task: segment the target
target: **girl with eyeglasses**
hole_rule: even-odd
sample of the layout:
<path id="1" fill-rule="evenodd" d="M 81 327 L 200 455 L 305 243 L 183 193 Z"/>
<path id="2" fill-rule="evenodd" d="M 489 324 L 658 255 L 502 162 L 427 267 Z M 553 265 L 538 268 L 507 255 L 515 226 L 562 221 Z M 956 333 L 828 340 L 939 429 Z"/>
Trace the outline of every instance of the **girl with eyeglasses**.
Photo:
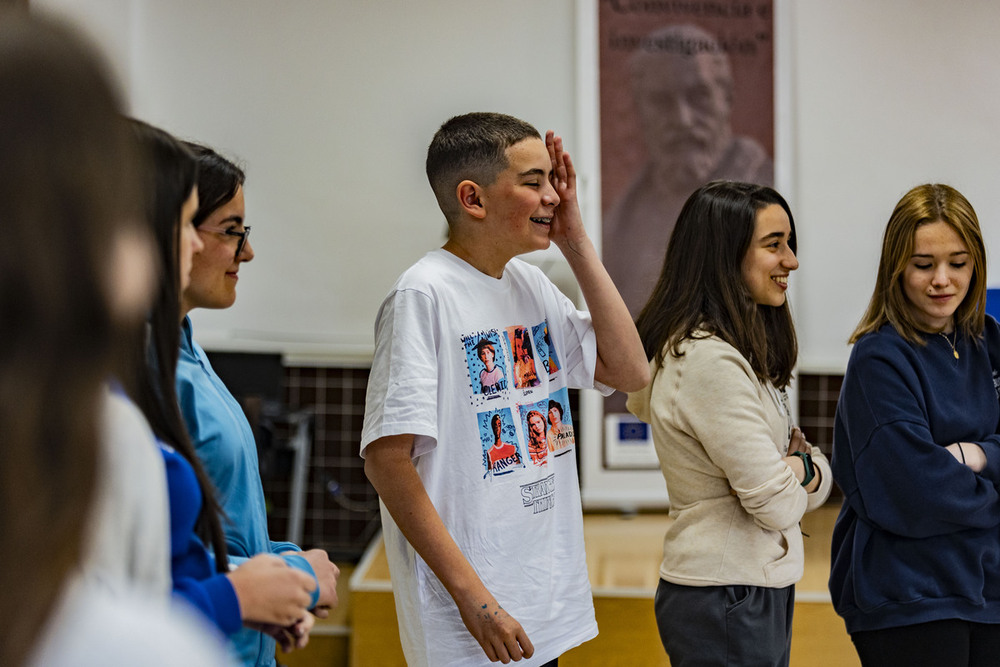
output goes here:
<path id="1" fill-rule="evenodd" d="M 137 120 L 131 126 L 148 165 L 147 219 L 158 250 L 160 278 L 149 317 L 148 344 L 134 345 L 134 364 L 139 370 L 135 397 L 159 441 L 165 464 L 170 511 L 171 575 L 174 593 L 202 612 L 224 635 L 235 636 L 244 625 L 257 630 L 264 629 L 280 640 L 286 650 L 306 645 L 313 620 L 306 610 L 314 603 L 312 592 L 317 588 L 313 577 L 268 554 L 255 557 L 229 569 L 221 510 L 213 485 L 193 447 L 179 410 L 174 389 L 178 353 L 181 293 L 189 284 L 194 259 L 204 246 L 191 221 L 198 207 L 197 171 L 199 166 L 192 152 L 166 132 Z"/>
<path id="2" fill-rule="evenodd" d="M 189 312 L 197 308 L 225 309 L 235 302 L 238 273 L 243 263 L 254 259 L 254 250 L 248 239 L 249 227 L 245 226 L 244 171 L 210 148 L 195 144 L 186 144 L 198 161 L 198 206 L 192 221 L 203 247 L 192 259 L 190 281 L 181 294 L 181 342 L 175 385 L 180 407 L 195 449 L 218 492 L 219 501 L 228 519 L 224 528 L 230 562 L 239 563 L 261 553 L 278 554 L 287 562 L 316 578 L 318 595 L 310 609 L 321 618 L 337 603 L 336 584 L 339 571 L 321 548 L 303 552 L 291 542 L 272 541 L 268 533 L 266 511 L 255 441 L 251 427 L 240 406 L 213 369 L 203 349 L 194 340 Z M 246 628 L 233 637 L 244 664 L 264 667 L 275 664 L 273 636 Z"/>
<path id="3" fill-rule="evenodd" d="M 121 115 L 122 103 L 97 51 L 70 26 L 33 11 L 0 5 L 0 435 L 0 665 L 31 667 L 95 664 L 204 667 L 227 664 L 223 646 L 188 615 L 168 605 L 167 498 L 162 459 L 141 413 L 109 379 L 126 382 L 124 340 L 140 340 L 154 285 L 153 245 L 142 222 L 142 170 L 131 134 Z"/>

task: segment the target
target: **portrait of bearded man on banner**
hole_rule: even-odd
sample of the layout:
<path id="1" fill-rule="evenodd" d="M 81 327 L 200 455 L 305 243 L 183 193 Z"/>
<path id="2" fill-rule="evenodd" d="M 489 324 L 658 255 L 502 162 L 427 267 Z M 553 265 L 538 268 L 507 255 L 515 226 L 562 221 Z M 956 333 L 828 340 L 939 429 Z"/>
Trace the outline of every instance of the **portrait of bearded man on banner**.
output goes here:
<path id="1" fill-rule="evenodd" d="M 773 160 L 754 138 L 735 135 L 731 123 L 733 83 L 730 59 L 714 36 L 693 25 L 672 25 L 649 34 L 630 58 L 630 81 L 647 160 L 604 218 L 605 249 L 604 262 L 633 316 L 637 316 L 653 288 L 672 229 L 685 199 L 696 189 L 710 180 L 725 179 L 773 185 Z"/>

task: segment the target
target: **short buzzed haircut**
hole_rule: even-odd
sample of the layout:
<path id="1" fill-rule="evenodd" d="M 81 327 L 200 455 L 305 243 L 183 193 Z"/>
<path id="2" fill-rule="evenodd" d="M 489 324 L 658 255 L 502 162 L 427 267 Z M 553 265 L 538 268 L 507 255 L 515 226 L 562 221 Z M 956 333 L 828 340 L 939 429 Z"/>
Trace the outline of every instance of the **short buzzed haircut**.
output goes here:
<path id="1" fill-rule="evenodd" d="M 538 130 L 526 122 L 505 114 L 486 112 L 474 112 L 451 118 L 442 125 L 434 136 L 428 148 L 426 163 L 426 171 L 431 187 L 446 218 L 450 224 L 458 217 L 456 193 L 457 184 L 464 180 L 470 180 L 482 186 L 490 186 L 507 166 L 506 149 L 528 138 L 542 138 Z"/>

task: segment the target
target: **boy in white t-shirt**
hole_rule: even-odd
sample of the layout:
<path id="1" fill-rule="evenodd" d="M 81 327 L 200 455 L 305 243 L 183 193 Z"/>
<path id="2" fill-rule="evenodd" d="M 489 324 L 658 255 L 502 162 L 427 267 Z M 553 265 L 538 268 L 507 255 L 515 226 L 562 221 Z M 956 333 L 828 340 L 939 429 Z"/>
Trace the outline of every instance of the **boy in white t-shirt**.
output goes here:
<path id="1" fill-rule="evenodd" d="M 649 381 L 648 364 L 630 315 L 585 232 L 577 205 L 574 166 L 551 131 L 543 139 L 531 125 L 502 114 L 472 113 L 450 119 L 438 130 L 427 152 L 427 175 L 450 228 L 444 248 L 430 252 L 402 275 L 381 307 L 376 325 L 376 349 L 369 383 L 361 450 L 367 475 L 381 497 L 384 534 L 404 651 L 409 665 L 467 665 L 524 660 L 527 665 L 553 664 L 563 652 L 597 635 L 584 554 L 576 456 L 529 456 L 529 412 L 546 412 L 552 394 L 565 395 L 566 387 L 637 390 Z M 538 269 L 514 258 L 520 254 L 549 247 L 555 241 L 572 269 L 592 314 L 577 310 Z M 483 386 L 483 348 L 493 350 L 492 365 L 502 370 L 505 381 Z M 498 439 L 518 450 L 502 459 L 489 455 Z M 536 372 L 529 378 L 515 370 L 532 361 Z"/>

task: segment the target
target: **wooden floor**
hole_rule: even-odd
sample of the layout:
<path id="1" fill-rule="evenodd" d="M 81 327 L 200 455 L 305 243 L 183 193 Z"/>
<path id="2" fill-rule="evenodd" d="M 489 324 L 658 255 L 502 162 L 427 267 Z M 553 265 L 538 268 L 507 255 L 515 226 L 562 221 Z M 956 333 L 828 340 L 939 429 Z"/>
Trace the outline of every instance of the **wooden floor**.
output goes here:
<path id="1" fill-rule="evenodd" d="M 664 514 L 587 514 L 584 523 L 586 546 L 600 636 L 562 656 L 559 667 L 580 667 L 618 665 L 659 667 L 669 665 L 657 633 L 651 603 L 657 583 L 663 533 L 670 519 Z M 833 612 L 826 586 L 829 569 L 830 536 L 839 507 L 830 505 L 806 516 L 802 522 L 806 549 L 805 575 L 797 587 L 791 663 L 794 667 L 853 667 L 860 664 L 840 618 Z M 350 579 L 350 619 L 349 664 L 356 667 L 405 665 L 400 648 L 388 569 L 381 538 L 377 538 Z M 313 663 L 294 663 L 330 667 L 344 663 L 324 661 Z"/>

